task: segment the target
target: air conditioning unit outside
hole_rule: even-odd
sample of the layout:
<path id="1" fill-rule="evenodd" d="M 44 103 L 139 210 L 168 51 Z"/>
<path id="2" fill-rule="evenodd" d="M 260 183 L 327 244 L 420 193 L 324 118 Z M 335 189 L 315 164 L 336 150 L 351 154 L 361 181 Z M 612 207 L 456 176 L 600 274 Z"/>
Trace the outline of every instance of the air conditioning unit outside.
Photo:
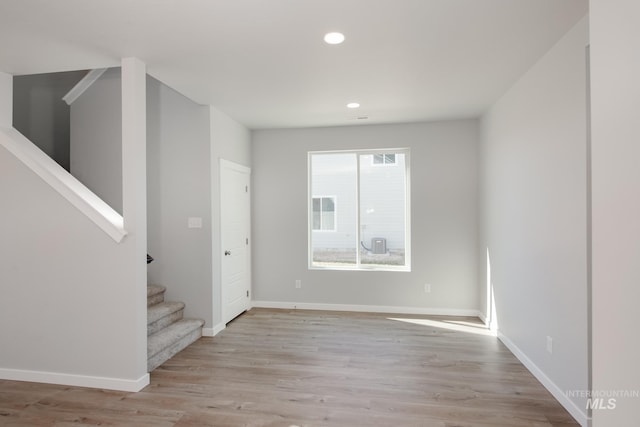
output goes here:
<path id="1" fill-rule="evenodd" d="M 371 241 L 371 253 L 374 254 L 386 254 L 387 252 L 386 243 L 386 239 L 384 238 L 372 238 Z"/>

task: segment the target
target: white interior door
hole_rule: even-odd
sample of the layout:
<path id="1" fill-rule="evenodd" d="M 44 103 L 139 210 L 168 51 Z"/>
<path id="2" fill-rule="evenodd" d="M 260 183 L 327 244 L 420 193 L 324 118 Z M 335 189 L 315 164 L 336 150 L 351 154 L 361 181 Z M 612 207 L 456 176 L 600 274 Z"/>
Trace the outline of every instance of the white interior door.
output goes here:
<path id="1" fill-rule="evenodd" d="M 221 275 L 222 309 L 223 321 L 226 323 L 250 308 L 250 248 L 249 244 L 250 228 L 250 169 L 226 160 L 221 160 L 221 257 Z"/>

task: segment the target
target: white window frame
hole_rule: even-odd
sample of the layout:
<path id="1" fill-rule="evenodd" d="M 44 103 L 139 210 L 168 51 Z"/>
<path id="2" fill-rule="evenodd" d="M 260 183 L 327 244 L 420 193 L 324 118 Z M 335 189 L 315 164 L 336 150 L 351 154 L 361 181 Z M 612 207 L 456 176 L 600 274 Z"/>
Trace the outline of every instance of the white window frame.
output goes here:
<path id="1" fill-rule="evenodd" d="M 360 271 L 388 271 L 411 272 L 411 189 L 410 148 L 392 148 L 390 149 L 348 150 L 314 151 L 308 152 L 308 193 L 307 197 L 308 211 L 308 270 L 326 270 L 330 271 L 337 270 Z M 405 160 L 405 265 L 401 266 L 366 264 L 360 264 L 361 217 L 360 212 L 360 168 L 361 156 L 370 154 L 404 154 Z M 345 266 L 319 266 L 313 264 L 313 257 L 312 236 L 314 232 L 318 232 L 322 230 L 313 230 L 313 199 L 320 196 L 312 194 L 312 156 L 320 154 L 349 154 L 354 153 L 356 157 L 356 199 L 356 248 L 356 264 Z M 397 162 L 386 164 L 375 164 L 375 166 L 397 166 Z M 338 230 L 337 203 L 336 208 L 336 217 L 335 221 L 336 231 Z"/>
<path id="2" fill-rule="evenodd" d="M 335 232 L 337 231 L 338 211 L 337 196 L 333 195 L 313 195 L 311 198 L 311 223 L 312 232 L 316 233 Z M 313 199 L 332 199 L 334 204 L 334 218 L 333 225 L 334 225 L 333 229 L 313 229 Z M 321 227 L 322 225 L 322 210 L 321 212 Z"/>

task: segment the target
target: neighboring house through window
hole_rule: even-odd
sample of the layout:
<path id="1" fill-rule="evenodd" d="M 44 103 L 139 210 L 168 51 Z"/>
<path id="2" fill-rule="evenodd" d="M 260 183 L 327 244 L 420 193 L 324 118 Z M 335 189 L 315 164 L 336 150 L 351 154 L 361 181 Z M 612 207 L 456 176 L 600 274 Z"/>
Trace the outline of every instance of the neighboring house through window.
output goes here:
<path id="1" fill-rule="evenodd" d="M 410 271 L 409 149 L 390 149 L 386 150 L 362 150 L 309 153 L 309 268 L 316 269 L 381 270 Z M 397 166 L 391 168 L 379 166 Z M 337 201 L 341 204 L 337 210 Z"/>
<path id="2" fill-rule="evenodd" d="M 375 165 L 395 165 L 396 163 L 395 153 L 389 153 L 385 154 L 373 154 L 372 159 L 372 164 Z"/>

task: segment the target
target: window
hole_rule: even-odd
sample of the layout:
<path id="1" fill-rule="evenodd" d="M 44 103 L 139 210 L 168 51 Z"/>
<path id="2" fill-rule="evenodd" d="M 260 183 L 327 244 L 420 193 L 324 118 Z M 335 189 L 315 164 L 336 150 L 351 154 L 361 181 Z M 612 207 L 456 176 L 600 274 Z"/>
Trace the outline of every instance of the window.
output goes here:
<path id="1" fill-rule="evenodd" d="M 335 197 L 313 197 L 312 205 L 313 213 L 313 231 L 335 231 L 336 218 Z"/>
<path id="2" fill-rule="evenodd" d="M 409 151 L 405 149 L 323 152 L 309 152 L 309 267 L 313 269 L 383 270 L 410 271 Z M 379 167 L 386 165 L 398 166 L 393 168 Z M 341 209 L 336 208 L 339 199 Z"/>
<path id="3" fill-rule="evenodd" d="M 372 164 L 377 165 L 396 165 L 395 154 L 391 153 L 393 154 L 373 154 L 372 159 Z"/>

